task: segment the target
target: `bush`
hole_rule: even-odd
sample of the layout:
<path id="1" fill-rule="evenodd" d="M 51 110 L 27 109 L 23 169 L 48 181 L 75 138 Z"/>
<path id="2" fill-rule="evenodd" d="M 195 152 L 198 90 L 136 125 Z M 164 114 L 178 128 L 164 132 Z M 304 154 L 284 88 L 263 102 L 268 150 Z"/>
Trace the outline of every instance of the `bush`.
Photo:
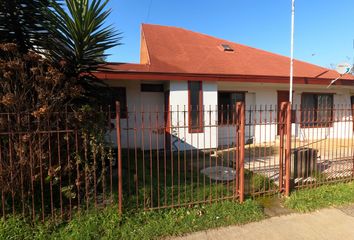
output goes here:
<path id="1" fill-rule="evenodd" d="M 0 134 L 0 168 L 0 188 L 4 191 L 6 207 L 10 208 L 14 203 L 16 209 L 28 213 L 31 209 L 33 201 L 37 211 L 41 211 L 41 201 L 45 201 L 44 212 L 50 212 L 52 198 L 54 202 L 54 208 L 58 207 L 61 192 L 64 198 L 71 198 L 75 202 L 79 194 L 83 194 L 82 190 L 76 192 L 77 186 L 86 183 L 92 185 L 93 181 L 103 181 L 104 168 L 106 159 L 113 157 L 106 152 L 104 135 L 107 128 L 108 114 L 86 105 L 72 104 L 77 100 L 82 99 L 85 93 L 75 77 L 70 77 L 64 74 L 62 69 L 54 67 L 50 62 L 34 52 L 23 54 L 19 53 L 15 44 L 0 44 Z M 73 176 L 69 183 L 69 175 Z M 61 66 L 65 68 L 65 62 Z M 89 187 L 90 192 L 94 191 Z"/>

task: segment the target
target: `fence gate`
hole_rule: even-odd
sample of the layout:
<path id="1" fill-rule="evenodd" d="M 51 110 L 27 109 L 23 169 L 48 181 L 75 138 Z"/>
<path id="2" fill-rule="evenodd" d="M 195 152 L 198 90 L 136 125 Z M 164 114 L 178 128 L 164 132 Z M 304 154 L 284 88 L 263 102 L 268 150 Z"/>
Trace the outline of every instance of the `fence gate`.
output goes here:
<path id="1" fill-rule="evenodd" d="M 289 194 L 291 145 L 291 107 L 289 102 L 283 102 L 279 108 L 270 106 L 262 106 L 254 107 L 250 106 L 246 109 L 243 103 L 237 103 L 236 108 L 236 114 L 237 118 L 236 125 L 236 134 L 237 138 L 236 145 L 237 152 L 236 157 L 238 178 L 236 180 L 241 203 L 245 194 L 253 197 L 261 195 L 281 193 Z M 252 137 L 245 135 L 245 132 L 254 133 Z M 277 131 L 278 135 L 273 134 Z"/>

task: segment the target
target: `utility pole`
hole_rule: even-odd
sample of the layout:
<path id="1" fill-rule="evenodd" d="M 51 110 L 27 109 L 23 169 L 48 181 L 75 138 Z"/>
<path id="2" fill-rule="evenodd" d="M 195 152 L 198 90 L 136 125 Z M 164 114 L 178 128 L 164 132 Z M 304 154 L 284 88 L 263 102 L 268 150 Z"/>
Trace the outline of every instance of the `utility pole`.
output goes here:
<path id="1" fill-rule="evenodd" d="M 294 61 L 293 57 L 294 47 L 294 24 L 295 6 L 295 0 L 292 0 L 291 15 L 291 49 L 290 66 L 290 81 L 289 98 L 289 102 L 292 103 L 293 95 L 293 61 Z"/>

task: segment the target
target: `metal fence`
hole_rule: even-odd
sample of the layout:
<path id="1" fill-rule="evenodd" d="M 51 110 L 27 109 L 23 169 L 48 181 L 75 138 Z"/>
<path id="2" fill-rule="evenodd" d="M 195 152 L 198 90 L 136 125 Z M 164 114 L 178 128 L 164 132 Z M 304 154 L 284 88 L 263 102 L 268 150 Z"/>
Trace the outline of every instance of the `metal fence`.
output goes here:
<path id="1" fill-rule="evenodd" d="M 157 209 L 215 202 L 228 199 L 243 202 L 245 197 L 255 197 L 268 194 L 282 193 L 286 195 L 299 188 L 315 187 L 326 183 L 352 181 L 354 176 L 354 152 L 352 107 L 348 106 L 319 107 L 310 109 L 284 103 L 280 106 L 246 106 L 242 103 L 238 103 L 233 106 L 208 106 L 190 111 L 186 106 L 160 106 L 135 108 L 130 106 L 126 112 L 120 112 L 120 107 L 118 102 L 114 109 L 79 112 L 64 111 L 60 113 L 53 113 L 45 118 L 28 113 L 13 114 L 7 113 L 0 114 L 0 159 L 1 213 L 4 218 L 10 214 L 19 214 L 34 220 L 50 218 L 71 218 L 73 214 L 93 208 L 103 208 L 109 205 L 115 206 L 119 212 L 131 209 Z"/>
<path id="2" fill-rule="evenodd" d="M 0 114 L 0 177 L 1 195 L 0 214 L 5 218 L 10 214 L 19 214 L 25 217 L 31 217 L 33 221 L 40 220 L 44 221 L 46 217 L 71 219 L 72 215 L 93 207 L 98 208 L 113 204 L 117 205 L 121 209 L 121 200 L 118 196 L 119 190 L 121 191 L 118 174 L 117 153 L 119 153 L 107 133 L 112 131 L 111 126 L 112 115 L 110 111 L 95 111 L 73 112 L 65 111 L 58 113 L 45 114 L 21 113 L 17 114 L 5 113 Z"/>
<path id="3" fill-rule="evenodd" d="M 349 181 L 353 179 L 353 122 L 351 106 L 334 105 L 330 107 L 306 108 L 285 103 L 280 106 L 249 106 L 239 103 L 232 106 L 205 106 L 193 113 L 185 106 L 170 106 L 168 110 L 158 107 L 134 109 L 128 112 L 126 119 L 122 121 L 122 152 L 124 181 L 123 186 L 125 198 L 131 200 L 130 207 L 134 204 L 137 208 L 150 209 L 173 207 L 231 199 L 242 201 L 246 196 L 255 197 L 268 194 L 283 193 L 287 195 L 296 188 L 313 187 L 327 183 Z M 194 123 L 195 128 L 191 127 L 191 116 L 199 116 Z"/>

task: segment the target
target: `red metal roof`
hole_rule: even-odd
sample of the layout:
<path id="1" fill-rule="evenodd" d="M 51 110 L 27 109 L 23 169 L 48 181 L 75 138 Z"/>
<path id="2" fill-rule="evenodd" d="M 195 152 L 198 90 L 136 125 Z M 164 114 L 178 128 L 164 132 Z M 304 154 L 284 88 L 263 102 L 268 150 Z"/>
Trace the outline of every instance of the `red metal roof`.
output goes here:
<path id="1" fill-rule="evenodd" d="M 182 28 L 147 24 L 142 24 L 142 46 L 146 47 L 140 54 L 146 54 L 145 59 L 149 59 L 149 63 L 145 64 L 108 64 L 107 67 L 114 71 L 125 72 L 168 73 L 189 74 L 201 74 L 225 76 L 230 75 L 268 77 L 289 77 L 290 58 L 262 50 L 199 33 L 193 32 Z M 294 78 L 327 79 L 333 79 L 339 76 L 336 71 L 301 61 L 294 60 Z M 227 44 L 235 51 L 229 52 L 224 52 L 220 44 Z M 350 75 L 344 75 L 341 80 L 354 80 L 354 76 Z"/>

